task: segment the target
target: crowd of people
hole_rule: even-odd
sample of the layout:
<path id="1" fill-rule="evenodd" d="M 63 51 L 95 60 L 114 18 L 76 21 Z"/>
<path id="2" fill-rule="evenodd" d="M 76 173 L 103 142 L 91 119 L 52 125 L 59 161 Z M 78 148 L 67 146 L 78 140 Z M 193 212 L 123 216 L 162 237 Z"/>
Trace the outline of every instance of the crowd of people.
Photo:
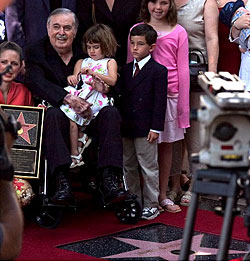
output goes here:
<path id="1" fill-rule="evenodd" d="M 199 108 L 200 96 L 205 94 L 199 86 L 189 83 L 189 52 L 198 50 L 197 54 L 204 57 L 208 70 L 213 72 L 224 71 L 237 74 L 246 82 L 246 90 L 250 82 L 250 76 L 248 63 L 249 55 L 248 44 L 244 45 L 244 52 L 240 47 L 242 29 L 250 29 L 250 7 L 246 0 L 239 6 L 243 8 L 230 13 L 225 8 L 229 1 L 225 0 L 132 0 L 123 1 L 115 0 L 83 1 L 74 0 L 48 1 L 35 0 L 27 1 L 15 0 L 4 10 L 6 33 L 4 41 L 0 46 L 0 71 L 2 72 L 10 65 L 9 71 L 3 76 L 0 88 L 0 103 L 16 105 L 36 105 L 37 100 L 46 104 L 43 141 L 43 151 L 47 160 L 51 177 L 55 182 L 55 189 L 51 199 L 55 204 L 68 204 L 72 202 L 73 196 L 69 180 L 70 168 L 78 167 L 84 164 L 83 151 L 93 138 L 98 142 L 98 186 L 103 193 L 107 202 L 116 202 L 124 199 L 127 193 L 120 181 L 123 174 L 130 191 L 137 196 L 143 206 L 142 219 L 154 219 L 164 210 L 172 213 L 181 212 L 181 206 L 189 206 L 191 198 L 191 186 L 187 186 L 198 168 L 204 167 L 189 160 L 189 167 L 184 164 L 186 158 L 191 159 L 191 154 L 201 151 L 199 122 L 189 121 L 190 109 Z M 241 10 L 240 15 L 226 24 L 219 21 L 219 15 L 222 11 L 232 17 Z M 230 52 L 230 63 L 227 59 Z"/>

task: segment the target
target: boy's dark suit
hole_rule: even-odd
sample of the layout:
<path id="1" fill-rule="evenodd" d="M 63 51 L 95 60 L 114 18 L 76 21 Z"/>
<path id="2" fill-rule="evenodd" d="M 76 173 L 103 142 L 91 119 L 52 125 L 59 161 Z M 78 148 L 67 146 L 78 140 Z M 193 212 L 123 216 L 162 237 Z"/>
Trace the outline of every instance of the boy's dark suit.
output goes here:
<path id="1" fill-rule="evenodd" d="M 118 84 L 118 91 L 121 97 L 119 101 L 119 105 L 122 115 L 123 120 L 122 129 L 122 135 L 125 137 L 129 137 L 133 138 L 138 137 L 146 137 L 150 130 L 164 131 L 164 123 L 166 110 L 167 94 L 167 68 L 156 62 L 151 58 L 142 68 L 137 76 L 133 78 L 133 62 L 130 63 L 123 66 Z"/>
<path id="2" fill-rule="evenodd" d="M 122 125 L 123 147 L 123 155 L 124 171 L 126 182 L 131 193 L 136 194 L 143 204 L 143 208 L 155 208 L 158 206 L 159 184 L 159 173 L 157 151 L 157 140 L 148 143 L 147 137 L 150 130 L 160 131 L 164 130 L 164 123 L 166 110 L 167 94 L 167 68 L 151 59 L 142 67 L 137 76 L 133 77 L 133 63 L 129 63 L 122 68 L 121 77 L 118 82 L 120 97 L 120 107 L 123 121 Z M 143 178 L 143 188 L 141 190 L 139 168 Z"/>

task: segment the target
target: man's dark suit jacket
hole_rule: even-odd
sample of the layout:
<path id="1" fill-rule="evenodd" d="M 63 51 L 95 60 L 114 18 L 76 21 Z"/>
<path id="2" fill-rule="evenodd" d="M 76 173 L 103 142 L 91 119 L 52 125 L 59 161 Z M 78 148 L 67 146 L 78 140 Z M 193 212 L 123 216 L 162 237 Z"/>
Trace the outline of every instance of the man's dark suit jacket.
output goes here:
<path id="1" fill-rule="evenodd" d="M 45 36 L 47 34 L 47 30 L 46 25 L 47 19 L 50 13 L 50 0 L 14 0 L 12 4 L 7 7 L 5 11 L 5 20 L 8 40 L 15 42 L 21 46 L 22 48 L 26 48 L 26 46 L 34 43 Z M 75 12 L 76 10 L 76 0 L 62 0 L 62 7 L 67 8 Z"/>
<path id="2" fill-rule="evenodd" d="M 167 97 L 167 68 L 154 61 L 152 57 L 142 68 L 137 76 L 133 77 L 133 62 L 127 64 L 122 68 L 120 77 L 117 86 L 117 90 L 120 95 L 119 104 L 123 121 L 122 126 L 122 135 L 125 137 L 129 137 L 133 138 L 138 137 L 146 137 L 151 129 L 159 131 L 163 131 L 165 118 Z"/>
<path id="3" fill-rule="evenodd" d="M 126 62 L 127 46 L 127 42 L 129 30 L 137 21 L 137 16 L 138 18 L 141 2 L 143 0 L 115 0 L 112 12 L 110 12 L 105 0 L 94 0 L 95 8 L 95 15 L 97 23 L 103 23 L 109 26 L 113 29 L 114 34 L 120 46 L 117 51 L 116 58 L 118 65 L 124 65 Z M 80 25 L 78 32 L 78 37 L 80 41 L 84 33 L 93 23 L 92 14 L 92 0 L 77 0 L 76 5 L 76 13 L 78 17 Z"/>
<path id="4" fill-rule="evenodd" d="M 60 57 L 51 45 L 48 36 L 42 39 L 27 49 L 25 62 L 26 70 L 25 84 L 32 93 L 34 95 L 38 97 L 47 101 L 55 107 L 59 107 L 62 103 L 64 98 L 68 92 L 64 90 L 64 87 L 68 86 L 67 81 L 67 76 L 73 74 L 74 67 L 76 62 L 82 57 L 82 53 L 81 46 L 76 43 L 73 46 L 73 56 L 70 61 L 68 65 L 66 66 Z"/>

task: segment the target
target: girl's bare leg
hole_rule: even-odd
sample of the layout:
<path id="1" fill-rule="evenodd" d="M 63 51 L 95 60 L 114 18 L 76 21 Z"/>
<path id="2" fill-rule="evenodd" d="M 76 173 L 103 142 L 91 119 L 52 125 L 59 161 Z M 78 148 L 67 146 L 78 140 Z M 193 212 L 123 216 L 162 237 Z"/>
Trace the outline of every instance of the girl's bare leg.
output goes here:
<path id="1" fill-rule="evenodd" d="M 179 206 L 174 204 L 171 200 L 167 199 L 166 192 L 167 190 L 169 177 L 172 163 L 172 143 L 162 143 L 158 145 L 159 168 L 159 184 L 160 184 L 159 188 L 160 192 L 159 197 L 159 202 L 161 206 L 165 210 L 169 212 L 175 213 L 181 211 L 180 207 Z"/>
<path id="2" fill-rule="evenodd" d="M 77 156 L 79 154 L 78 151 L 78 127 L 76 123 L 72 121 L 70 121 L 70 137 L 71 151 L 71 155 L 73 155 Z"/>
<path id="3" fill-rule="evenodd" d="M 169 177 L 171 168 L 172 158 L 172 144 L 170 143 L 164 143 L 166 142 L 158 144 L 158 151 L 159 171 L 159 187 L 160 191 L 159 198 L 159 202 L 160 202 L 165 199 L 166 199 L 166 193 L 168 186 Z"/>

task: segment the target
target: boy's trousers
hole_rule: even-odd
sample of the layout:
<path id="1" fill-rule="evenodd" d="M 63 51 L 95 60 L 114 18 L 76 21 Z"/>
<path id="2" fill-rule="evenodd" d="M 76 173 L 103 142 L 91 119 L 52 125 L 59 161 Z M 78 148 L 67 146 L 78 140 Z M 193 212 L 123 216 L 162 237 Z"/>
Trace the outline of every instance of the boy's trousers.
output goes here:
<path id="1" fill-rule="evenodd" d="M 144 207 L 158 207 L 159 185 L 159 176 L 158 157 L 157 140 L 150 144 L 147 140 L 147 137 L 140 137 L 138 138 L 123 138 L 123 152 L 124 174 L 127 186 L 130 192 L 138 196 L 139 201 L 141 201 Z M 142 174 L 142 180 L 140 177 Z"/>

